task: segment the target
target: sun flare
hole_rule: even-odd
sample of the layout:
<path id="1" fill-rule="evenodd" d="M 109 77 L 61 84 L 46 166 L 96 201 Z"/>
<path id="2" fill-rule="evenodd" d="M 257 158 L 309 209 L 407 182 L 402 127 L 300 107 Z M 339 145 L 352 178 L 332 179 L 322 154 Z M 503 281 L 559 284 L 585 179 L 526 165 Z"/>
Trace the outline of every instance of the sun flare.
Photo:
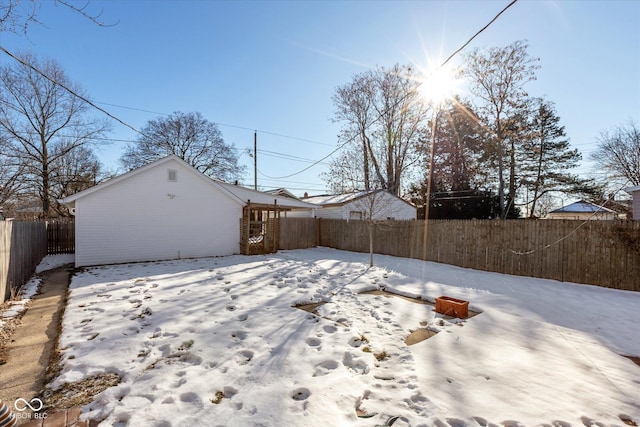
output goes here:
<path id="1" fill-rule="evenodd" d="M 425 99 L 430 103 L 435 104 L 439 104 L 449 98 L 453 95 L 456 79 L 454 74 L 450 69 L 444 68 L 439 68 L 429 73 L 427 73 L 425 78 L 421 83 L 420 89 Z"/>

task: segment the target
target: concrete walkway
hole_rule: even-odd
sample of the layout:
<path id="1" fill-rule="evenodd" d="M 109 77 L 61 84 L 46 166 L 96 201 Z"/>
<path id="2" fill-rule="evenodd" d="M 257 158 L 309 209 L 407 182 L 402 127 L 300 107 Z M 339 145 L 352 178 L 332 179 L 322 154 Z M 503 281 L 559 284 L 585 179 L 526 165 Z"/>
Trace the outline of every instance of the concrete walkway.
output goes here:
<path id="1" fill-rule="evenodd" d="M 24 399 L 28 402 L 39 395 L 44 385 L 45 376 L 56 341 L 58 334 L 58 327 L 64 308 L 70 275 L 66 268 L 62 267 L 41 273 L 43 277 L 43 283 L 40 289 L 41 293 L 35 296 L 20 323 L 15 330 L 10 341 L 7 345 L 8 357 L 7 363 L 0 367 L 0 400 L 5 401 L 13 413 L 20 417 L 19 423 L 23 423 L 31 419 L 31 425 L 35 420 L 32 411 L 28 409 L 22 412 L 15 410 L 14 403 L 18 399 Z M 37 424 L 32 425 L 42 425 L 42 420 Z"/>

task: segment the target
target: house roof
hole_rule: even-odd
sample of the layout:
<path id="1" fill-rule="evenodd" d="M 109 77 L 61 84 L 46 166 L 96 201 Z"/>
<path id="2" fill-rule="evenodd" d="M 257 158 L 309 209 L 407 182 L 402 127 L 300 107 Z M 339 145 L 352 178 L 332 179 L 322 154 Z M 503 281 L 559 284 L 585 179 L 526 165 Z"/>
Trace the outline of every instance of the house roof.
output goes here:
<path id="1" fill-rule="evenodd" d="M 314 204 L 289 197 L 276 195 L 264 192 L 257 191 L 244 187 L 215 180 L 211 180 L 242 201 L 244 206 L 249 201 L 253 204 L 270 205 L 274 205 L 274 200 L 277 201 L 278 206 L 285 208 L 314 209 L 318 208 L 318 206 Z"/>
<path id="2" fill-rule="evenodd" d="M 616 213 L 613 210 L 582 200 L 578 201 L 550 212 L 551 213 Z"/>
<path id="3" fill-rule="evenodd" d="M 365 196 L 366 195 L 374 192 L 374 190 L 369 191 L 361 191 L 357 192 L 334 195 L 321 195 L 311 196 L 301 199 L 307 202 L 315 204 L 324 206 L 331 205 L 342 205 Z"/>
<path id="4" fill-rule="evenodd" d="M 278 189 L 265 190 L 264 193 L 270 194 L 277 195 L 294 199 L 298 199 L 299 201 L 299 198 L 285 188 L 276 188 Z"/>
<path id="5" fill-rule="evenodd" d="M 174 155 L 170 155 L 108 180 L 104 182 L 75 194 L 66 197 L 60 200 L 60 202 L 70 206 L 74 205 L 75 201 L 137 175 L 149 169 L 154 168 L 171 161 L 176 161 L 186 168 L 190 170 L 212 185 L 225 193 L 238 203 L 245 206 L 249 200 L 251 204 L 258 205 L 274 205 L 275 200 L 279 207 L 290 209 L 313 209 L 319 207 L 313 204 L 298 200 L 257 191 L 236 185 L 226 183 L 222 181 L 211 179 L 180 158 Z"/>
<path id="6" fill-rule="evenodd" d="M 332 206 L 340 206 L 345 204 L 362 198 L 368 195 L 383 191 L 394 197 L 400 201 L 405 203 L 415 208 L 415 206 L 403 199 L 389 193 L 385 190 L 378 189 L 378 190 L 361 191 L 349 193 L 333 195 L 320 195 L 303 198 L 300 200 L 325 207 Z"/>
<path id="7" fill-rule="evenodd" d="M 622 189 L 626 192 L 630 194 L 634 193 L 635 192 L 640 191 L 640 185 L 636 186 L 634 186 Z"/>

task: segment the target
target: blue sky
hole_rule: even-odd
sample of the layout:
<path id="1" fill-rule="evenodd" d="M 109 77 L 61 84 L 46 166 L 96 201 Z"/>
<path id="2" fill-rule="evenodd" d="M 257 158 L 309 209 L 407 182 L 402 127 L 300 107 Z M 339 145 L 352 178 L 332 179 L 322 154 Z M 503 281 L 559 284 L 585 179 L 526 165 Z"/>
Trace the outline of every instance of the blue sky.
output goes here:
<path id="1" fill-rule="evenodd" d="M 225 139 L 242 151 L 253 146 L 253 129 L 258 130 L 258 184 L 263 188 L 288 187 L 296 194 L 326 192 L 319 174 L 326 170 L 326 161 L 296 175 L 313 161 L 323 158 L 336 147 L 339 126 L 330 120 L 334 112 L 331 97 L 336 87 L 349 82 L 354 74 L 379 65 L 412 64 L 423 68 L 441 62 L 494 17 L 509 1 L 421 1 L 401 2 L 329 1 L 228 2 L 218 1 L 90 1 L 88 12 L 103 11 L 101 20 L 118 25 L 101 28 L 61 6 L 45 0 L 38 16 L 43 25 L 30 25 L 27 40 L 24 35 L 0 34 L 0 44 L 12 52 L 29 50 L 42 57 L 54 57 L 73 80 L 81 85 L 99 105 L 135 128 L 142 128 L 147 121 L 175 111 L 199 111 L 209 120 L 218 123 Z M 541 59 L 538 79 L 529 85 L 529 94 L 551 99 L 572 143 L 586 158 L 578 172 L 584 176 L 602 176 L 587 159 L 599 133 L 632 119 L 640 122 L 640 1 L 531 1 L 519 0 L 463 52 L 476 48 L 503 46 L 517 40 L 528 40 L 530 55 Z M 114 171 L 127 140 L 134 140 L 136 132 L 115 123 L 109 138 L 116 140 L 99 151 L 101 162 Z M 240 161 L 248 166 L 244 184 L 253 185 L 253 159 L 242 153 Z M 12 60 L 3 54 L 0 65 Z M 461 54 L 453 62 L 460 64 Z"/>

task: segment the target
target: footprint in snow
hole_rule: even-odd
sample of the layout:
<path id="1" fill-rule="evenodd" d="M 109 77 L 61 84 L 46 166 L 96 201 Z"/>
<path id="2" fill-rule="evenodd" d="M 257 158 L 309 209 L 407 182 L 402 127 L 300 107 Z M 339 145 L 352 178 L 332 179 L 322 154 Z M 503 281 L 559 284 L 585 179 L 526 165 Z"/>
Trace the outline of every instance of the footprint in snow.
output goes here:
<path id="1" fill-rule="evenodd" d="M 326 360 L 315 366 L 313 377 L 328 375 L 333 371 L 338 368 L 339 364 L 336 360 Z"/>
<path id="2" fill-rule="evenodd" d="M 231 337 L 236 341 L 240 341 L 245 339 L 247 335 L 247 333 L 243 331 L 235 331 L 231 333 Z"/>
<path id="3" fill-rule="evenodd" d="M 309 338 L 306 340 L 306 344 L 311 347 L 320 347 L 321 341 L 320 339 L 311 337 L 313 338 Z"/>
<path id="4" fill-rule="evenodd" d="M 325 325 L 323 328 L 324 331 L 328 333 L 334 333 L 338 330 L 337 329 L 335 326 L 331 325 Z"/>
<path id="5" fill-rule="evenodd" d="M 185 392 L 187 393 L 182 393 L 179 397 L 182 402 L 188 403 L 192 403 L 196 405 L 201 406 L 201 400 L 197 393 L 191 392 Z"/>
<path id="6" fill-rule="evenodd" d="M 353 372 L 359 374 L 364 375 L 369 372 L 369 368 L 366 362 L 356 356 L 348 352 L 344 354 L 343 361 L 343 365 Z"/>
<path id="7" fill-rule="evenodd" d="M 294 390 L 291 396 L 293 400 L 300 401 L 304 401 L 304 400 L 308 399 L 311 394 L 311 392 L 306 388 L 297 388 L 299 389 Z"/>
<path id="8" fill-rule="evenodd" d="M 236 354 L 235 358 L 234 358 L 237 364 L 240 365 L 245 365 L 252 360 L 252 359 L 254 355 L 253 351 L 245 350 Z"/>

